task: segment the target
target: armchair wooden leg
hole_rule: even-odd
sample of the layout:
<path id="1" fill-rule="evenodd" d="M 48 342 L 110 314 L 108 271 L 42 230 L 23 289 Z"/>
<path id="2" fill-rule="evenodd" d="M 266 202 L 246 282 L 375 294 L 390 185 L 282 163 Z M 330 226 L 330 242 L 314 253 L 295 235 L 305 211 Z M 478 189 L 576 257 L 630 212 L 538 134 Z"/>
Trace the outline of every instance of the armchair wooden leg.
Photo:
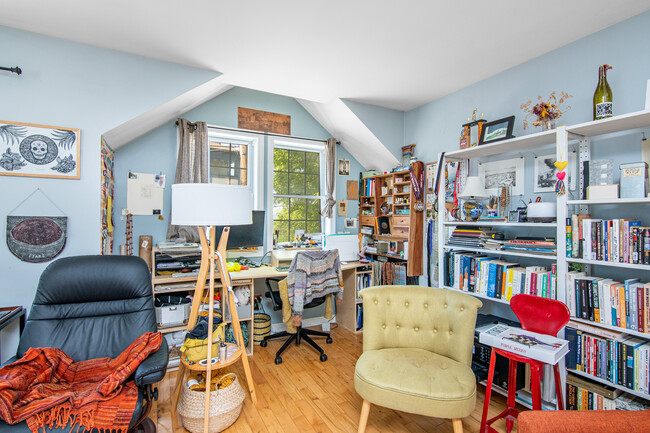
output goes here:
<path id="1" fill-rule="evenodd" d="M 452 419 L 452 424 L 454 433 L 463 433 L 463 429 L 462 420 L 460 419 Z"/>
<path id="2" fill-rule="evenodd" d="M 360 417 L 358 432 L 359 433 L 364 433 L 366 428 L 371 403 L 367 401 L 364 398 Z"/>

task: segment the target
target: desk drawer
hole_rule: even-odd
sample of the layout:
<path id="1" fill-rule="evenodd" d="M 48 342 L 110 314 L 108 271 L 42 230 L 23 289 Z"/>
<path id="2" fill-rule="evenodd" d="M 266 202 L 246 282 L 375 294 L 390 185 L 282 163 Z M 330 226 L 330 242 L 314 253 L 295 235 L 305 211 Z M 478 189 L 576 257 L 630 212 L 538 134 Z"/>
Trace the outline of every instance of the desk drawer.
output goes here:
<path id="1" fill-rule="evenodd" d="M 394 227 L 398 226 L 403 227 L 407 227 L 409 226 L 410 216 L 393 216 L 392 219 L 392 226 Z"/>
<path id="2" fill-rule="evenodd" d="M 361 216 L 360 225 L 362 226 L 366 225 L 367 226 L 375 227 L 375 216 L 371 215 L 363 215 Z"/>

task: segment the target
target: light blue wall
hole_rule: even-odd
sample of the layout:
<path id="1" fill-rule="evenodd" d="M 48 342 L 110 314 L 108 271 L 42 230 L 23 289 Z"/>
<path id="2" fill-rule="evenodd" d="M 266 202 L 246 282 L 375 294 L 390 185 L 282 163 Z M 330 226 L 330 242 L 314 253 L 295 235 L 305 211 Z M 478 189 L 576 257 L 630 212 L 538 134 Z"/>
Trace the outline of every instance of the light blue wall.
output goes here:
<path id="1" fill-rule="evenodd" d="M 81 128 L 81 180 L 71 180 L 0 176 L 0 233 L 5 234 L 7 214 L 39 187 L 68 218 L 68 234 L 67 243 L 61 255 L 97 254 L 100 250 L 100 138 L 102 133 L 215 77 L 215 73 L 34 34 L 0 26 L 0 42 L 3 66 L 20 66 L 24 73 L 19 76 L 6 72 L 0 72 L 0 119 L 21 122 Z M 31 305 L 39 276 L 47 264 L 32 264 L 21 261 L 11 254 L 3 241 L 0 246 L 0 291 L 3 305 Z M 3 153 L 7 145 L 0 142 Z"/>
<path id="2" fill-rule="evenodd" d="M 348 100 L 342 100 L 364 124 L 399 161 L 401 161 L 401 147 L 405 144 L 404 139 L 404 122 L 405 114 L 403 111 L 390 109 Z M 416 154 L 419 149 L 416 148 Z"/>
<path id="3" fill-rule="evenodd" d="M 173 120 L 136 140 L 115 151 L 115 206 L 116 212 L 126 207 L 126 181 L 129 170 L 136 172 L 155 173 L 162 172 L 167 175 L 168 182 L 164 194 L 164 221 L 154 216 L 134 216 L 134 239 L 136 243 L 139 236 L 146 234 L 152 235 L 154 244 L 165 239 L 169 217 L 169 204 L 171 200 L 171 185 L 175 176 L 176 152 L 176 128 Z M 305 138 L 326 139 L 331 135 L 293 98 L 241 88 L 233 88 L 183 115 L 190 121 L 204 121 L 212 125 L 237 128 L 237 107 L 243 107 L 291 115 L 291 134 Z M 361 165 L 347 152 L 341 146 L 337 146 L 338 158 L 351 159 L 351 176 L 336 177 L 336 193 L 338 199 L 346 199 L 346 180 L 358 180 Z M 125 243 L 125 221 L 116 216 L 115 225 L 115 244 L 117 253 L 119 245 Z M 356 218 L 358 211 L 358 200 L 350 200 L 348 215 Z M 344 230 L 343 217 L 337 217 L 337 230 Z"/>

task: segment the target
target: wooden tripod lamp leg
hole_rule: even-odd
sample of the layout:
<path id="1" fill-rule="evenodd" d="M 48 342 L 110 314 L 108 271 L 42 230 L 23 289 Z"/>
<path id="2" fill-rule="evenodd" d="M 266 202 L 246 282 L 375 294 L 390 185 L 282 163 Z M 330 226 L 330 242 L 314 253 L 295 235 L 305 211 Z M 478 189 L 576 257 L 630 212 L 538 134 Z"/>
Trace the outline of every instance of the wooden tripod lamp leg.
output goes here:
<path id="1" fill-rule="evenodd" d="M 229 232 L 229 227 L 224 227 L 217 250 L 218 253 L 216 257 L 217 264 L 219 268 L 222 284 L 225 289 L 225 295 L 231 315 L 233 332 L 237 345 L 241 348 L 243 352 L 241 357 L 249 389 L 250 395 L 254 405 L 256 405 L 257 401 L 251 372 L 244 343 L 237 311 L 232 291 L 230 289 L 232 286 L 229 272 L 225 266 L 226 248 Z"/>

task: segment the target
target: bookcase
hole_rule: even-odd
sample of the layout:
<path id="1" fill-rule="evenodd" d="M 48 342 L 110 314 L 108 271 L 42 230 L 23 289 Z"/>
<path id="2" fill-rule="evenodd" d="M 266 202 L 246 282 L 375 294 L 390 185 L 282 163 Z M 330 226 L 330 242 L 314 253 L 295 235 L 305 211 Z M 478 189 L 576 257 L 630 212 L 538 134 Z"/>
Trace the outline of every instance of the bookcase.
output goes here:
<path id="1" fill-rule="evenodd" d="M 384 241 L 394 247 L 385 252 L 367 250 L 366 254 L 383 262 L 399 262 L 407 265 L 407 277 L 414 277 L 423 274 L 423 237 L 424 213 L 413 208 L 415 197 L 411 187 L 411 174 L 409 170 L 405 170 L 360 179 L 359 225 L 373 228 L 372 238 L 376 241 Z M 388 223 L 388 229 L 380 229 L 379 224 L 380 220 Z M 420 176 L 421 172 L 415 175 Z"/>
<path id="2" fill-rule="evenodd" d="M 446 153 L 443 162 L 456 161 L 467 165 L 468 169 L 464 174 L 476 175 L 478 162 L 520 157 L 525 159 L 529 168 L 535 156 L 553 152 L 558 160 L 568 160 L 569 151 L 577 152 L 578 160 L 575 172 L 579 185 L 574 192 L 567 189 L 566 195 L 545 194 L 544 201 L 556 201 L 556 222 L 546 223 L 494 221 L 447 221 L 447 212 L 441 212 L 438 222 L 439 286 L 449 290 L 463 291 L 484 301 L 484 308 L 493 314 L 512 319 L 508 299 L 492 297 L 482 291 L 472 292 L 449 282 L 450 261 L 445 259 L 452 253 L 467 252 L 518 263 L 523 267 L 542 266 L 555 269 L 555 298 L 568 304 L 574 315 L 577 309 L 571 305 L 575 300 L 575 272 L 569 268 L 579 264 L 586 275 L 596 278 L 610 279 L 623 283 L 629 279 L 638 279 L 643 283 L 650 282 L 650 265 L 641 263 L 628 263 L 624 261 L 602 260 L 573 255 L 573 236 L 567 241 L 567 217 L 570 221 L 574 230 L 572 214 L 588 214 L 594 219 L 610 221 L 630 218 L 640 220 L 640 226 L 650 226 L 650 198 L 585 200 L 580 193 L 586 180 L 580 168 L 585 160 L 611 158 L 618 163 L 641 161 L 641 149 L 634 161 L 619 160 L 620 142 L 630 143 L 632 137 L 640 136 L 640 128 L 650 127 L 650 110 L 645 110 L 596 121 L 559 127 L 555 130 L 539 132 L 491 144 Z M 533 252 L 507 251 L 476 246 L 470 247 L 449 244 L 449 235 L 455 228 L 495 228 L 505 233 L 506 237 L 523 236 L 556 237 L 556 254 L 540 254 Z M 650 352 L 643 344 L 650 341 L 650 329 L 646 326 L 642 332 L 599 320 L 590 320 L 583 317 L 572 317 L 568 327 L 579 328 L 584 335 L 594 334 L 601 340 L 629 340 L 629 347 L 637 347 L 638 358 L 632 358 L 640 372 L 642 364 L 650 368 Z M 647 387 L 634 389 L 607 378 L 606 374 L 593 374 L 570 363 L 568 369 L 562 362 L 561 370 L 611 387 L 650 401 Z M 643 315 L 650 313 L 650 290 L 645 288 L 640 298 L 644 306 Z M 596 345 L 605 350 L 613 344 L 595 343 L 590 337 L 589 343 L 594 343 L 594 354 L 605 355 Z M 445 197 L 445 181 L 441 179 L 439 197 Z M 538 195 L 530 193 L 522 197 L 526 202 Z M 524 181 L 533 181 L 530 168 Z M 617 178 L 618 168 L 616 164 L 613 177 Z M 462 177 L 458 193 L 463 190 Z M 650 373 L 642 378 L 647 380 Z"/>

